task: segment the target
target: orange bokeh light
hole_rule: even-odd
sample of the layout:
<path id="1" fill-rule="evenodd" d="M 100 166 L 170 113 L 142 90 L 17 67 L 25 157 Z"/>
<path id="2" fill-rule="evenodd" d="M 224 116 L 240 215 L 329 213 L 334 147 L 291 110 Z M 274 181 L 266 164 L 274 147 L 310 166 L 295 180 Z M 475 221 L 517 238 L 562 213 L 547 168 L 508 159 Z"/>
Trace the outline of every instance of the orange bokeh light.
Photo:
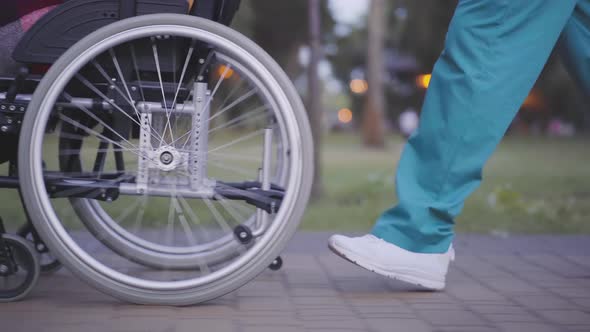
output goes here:
<path id="1" fill-rule="evenodd" d="M 338 119 L 341 123 L 346 124 L 350 123 L 351 122 L 353 118 L 353 114 L 351 110 L 347 108 L 342 108 L 344 109 L 339 110 L 338 115 Z"/>
<path id="2" fill-rule="evenodd" d="M 533 90 L 528 96 L 521 107 L 530 109 L 534 110 L 538 110 L 543 108 L 544 104 L 543 98 L 542 97 L 537 91 Z"/>
<path id="3" fill-rule="evenodd" d="M 220 78 L 222 77 L 225 79 L 230 79 L 234 74 L 234 70 L 227 66 L 223 65 L 222 65 L 220 66 L 219 67 L 217 73 Z"/>
<path id="4" fill-rule="evenodd" d="M 353 79 L 350 83 L 350 88 L 353 93 L 358 94 L 362 94 L 366 93 L 369 87 L 367 81 L 362 79 Z"/>
<path id="5" fill-rule="evenodd" d="M 419 75 L 416 80 L 417 85 L 421 88 L 426 89 L 429 87 L 431 79 L 431 74 L 425 74 L 423 75 Z"/>

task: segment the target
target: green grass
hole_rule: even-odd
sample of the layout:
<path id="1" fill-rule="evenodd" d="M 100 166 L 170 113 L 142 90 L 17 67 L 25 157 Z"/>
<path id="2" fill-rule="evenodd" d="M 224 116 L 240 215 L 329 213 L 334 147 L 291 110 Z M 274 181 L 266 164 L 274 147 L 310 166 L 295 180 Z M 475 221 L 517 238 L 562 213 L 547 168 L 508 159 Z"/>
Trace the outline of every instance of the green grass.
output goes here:
<path id="1" fill-rule="evenodd" d="M 463 213 L 457 220 L 458 231 L 484 233 L 590 233 L 590 152 L 587 147 L 589 138 L 558 139 L 531 137 L 508 137 L 503 142 L 485 169 L 483 185 L 468 199 Z M 367 231 L 382 211 L 395 203 L 394 184 L 395 169 L 403 144 L 401 139 L 393 137 L 388 139 L 387 149 L 381 151 L 364 149 L 360 144 L 360 138 L 354 135 L 334 135 L 326 138 L 323 148 L 323 168 L 325 196 L 311 204 L 305 216 L 302 229 L 310 230 Z"/>
<path id="2" fill-rule="evenodd" d="M 562 139 L 519 137 L 507 137 L 485 169 L 484 181 L 482 185 L 467 202 L 463 213 L 456 223 L 460 232 L 495 233 L 590 233 L 590 153 L 587 148 L 590 138 Z M 322 157 L 325 192 L 324 197 L 311 203 L 306 213 L 302 226 L 303 230 L 360 231 L 369 230 L 381 212 L 395 203 L 394 186 L 394 173 L 404 141 L 397 137 L 388 137 L 386 150 L 373 150 L 362 147 L 358 136 L 353 134 L 335 134 L 325 137 Z M 1 215 L 12 228 L 24 221 L 24 211 L 15 190 L 0 190 Z M 245 146 L 235 150 L 243 155 L 245 151 L 258 155 L 260 151 L 250 151 Z M 152 205 L 156 211 L 161 206 L 167 209 L 168 203 Z M 1 165 L 0 171 L 4 175 L 6 165 Z M 123 207 L 128 203 L 122 200 L 119 205 Z M 236 160 L 232 165 L 240 164 Z M 93 160 L 89 157 L 83 159 Z"/>

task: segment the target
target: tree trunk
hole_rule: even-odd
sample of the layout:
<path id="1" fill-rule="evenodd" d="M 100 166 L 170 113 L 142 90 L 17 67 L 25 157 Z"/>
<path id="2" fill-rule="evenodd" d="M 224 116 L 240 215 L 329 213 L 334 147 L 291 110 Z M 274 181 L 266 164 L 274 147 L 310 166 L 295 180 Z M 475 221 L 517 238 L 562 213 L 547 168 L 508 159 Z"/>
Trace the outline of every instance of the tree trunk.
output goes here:
<path id="1" fill-rule="evenodd" d="M 371 0 L 370 11 L 368 21 L 368 57 L 367 74 L 369 89 L 368 89 L 366 106 L 363 117 L 363 140 L 365 145 L 371 147 L 381 148 L 385 146 L 384 133 L 384 119 L 385 95 L 383 83 L 384 83 L 384 72 L 385 68 L 384 55 L 386 20 L 386 7 L 385 0 Z"/>
<path id="2" fill-rule="evenodd" d="M 307 110 L 311 125 L 312 133 L 314 140 L 314 155 L 315 165 L 314 183 L 312 191 L 312 197 L 317 198 L 321 196 L 323 191 L 320 157 L 322 130 L 321 86 L 318 71 L 319 63 L 322 57 L 321 40 L 321 11 L 320 0 L 309 0 L 309 19 L 310 25 L 309 29 L 310 35 L 310 46 L 311 54 L 308 72 L 308 101 Z"/>

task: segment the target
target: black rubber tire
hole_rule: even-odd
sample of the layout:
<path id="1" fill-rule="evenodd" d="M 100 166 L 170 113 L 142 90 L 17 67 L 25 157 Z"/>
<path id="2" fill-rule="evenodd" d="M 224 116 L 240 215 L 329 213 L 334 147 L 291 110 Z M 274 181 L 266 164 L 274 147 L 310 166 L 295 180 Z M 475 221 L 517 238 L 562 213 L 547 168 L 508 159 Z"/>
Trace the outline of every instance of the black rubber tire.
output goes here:
<path id="1" fill-rule="evenodd" d="M 21 131 L 19 151 L 19 172 L 22 176 L 20 184 L 26 207 L 37 230 L 50 249 L 65 266 L 83 280 L 101 291 L 126 301 L 143 304 L 168 305 L 189 305 L 199 303 L 217 298 L 235 290 L 254 278 L 265 270 L 282 251 L 295 232 L 307 205 L 313 180 L 313 141 L 307 116 L 302 102 L 292 83 L 280 67 L 264 50 L 241 34 L 223 25 L 207 20 L 185 15 L 167 14 L 141 16 L 123 20 L 103 28 L 84 38 L 65 53 L 51 68 L 39 85 L 27 110 Z M 289 210 L 289 219 L 273 227 L 273 233 L 264 235 L 269 237 L 268 243 L 264 245 L 257 243 L 259 254 L 253 256 L 248 264 L 239 265 L 235 272 L 198 287 L 170 290 L 160 290 L 137 287 L 114 280 L 96 271 L 62 242 L 60 236 L 50 223 L 52 211 L 47 211 L 43 202 L 46 189 L 38 186 L 38 174 L 32 165 L 39 163 L 36 142 L 32 139 L 38 131 L 44 132 L 45 123 L 40 114 L 46 103 L 46 96 L 54 87 L 55 82 L 74 60 L 102 41 L 122 32 L 148 26 L 181 26 L 197 29 L 219 37 L 230 42 L 248 54 L 259 63 L 263 65 L 266 71 L 276 84 L 275 88 L 280 89 L 291 107 L 299 135 L 296 148 L 300 159 L 299 185 L 293 196 L 294 203 Z"/>
<path id="2" fill-rule="evenodd" d="M 30 242 L 18 236 L 7 234 L 2 235 L 4 242 L 12 252 L 14 259 L 20 268 L 24 268 L 27 272 L 25 279 L 21 285 L 14 289 L 10 290 L 6 290 L 0 289 L 0 303 L 5 302 L 12 302 L 20 300 L 26 297 L 30 293 L 37 283 L 40 273 L 40 266 L 37 253 L 30 243 Z"/>

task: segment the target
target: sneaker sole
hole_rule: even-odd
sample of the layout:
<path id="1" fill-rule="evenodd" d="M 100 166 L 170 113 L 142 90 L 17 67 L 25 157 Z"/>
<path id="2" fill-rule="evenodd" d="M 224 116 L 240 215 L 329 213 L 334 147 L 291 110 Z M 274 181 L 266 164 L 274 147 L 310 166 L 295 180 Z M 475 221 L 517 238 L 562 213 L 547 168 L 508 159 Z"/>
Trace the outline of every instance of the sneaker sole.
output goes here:
<path id="1" fill-rule="evenodd" d="M 366 259 L 363 258 L 350 251 L 336 247 L 331 242 L 327 245 L 331 251 L 338 256 L 360 267 L 372 272 L 391 279 L 397 280 L 424 288 L 433 291 L 440 291 L 445 289 L 445 282 L 430 280 L 418 276 L 385 270 L 381 268 L 366 262 Z"/>

